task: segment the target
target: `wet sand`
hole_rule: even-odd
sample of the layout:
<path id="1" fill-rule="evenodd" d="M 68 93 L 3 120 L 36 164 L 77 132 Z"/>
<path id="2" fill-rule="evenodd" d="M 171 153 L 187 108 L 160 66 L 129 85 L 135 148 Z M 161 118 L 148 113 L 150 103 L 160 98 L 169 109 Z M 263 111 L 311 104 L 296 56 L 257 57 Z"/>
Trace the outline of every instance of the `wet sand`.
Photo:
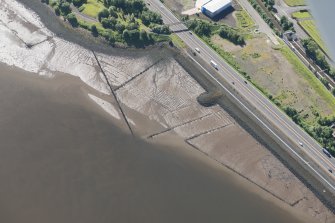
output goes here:
<path id="1" fill-rule="evenodd" d="M 215 222 L 224 220 L 230 222 L 300 222 L 295 218 L 270 202 L 245 189 L 250 184 L 241 182 L 217 165 L 191 150 L 151 145 L 121 132 L 101 110 L 85 95 L 90 89 L 80 83 L 77 78 L 59 77 L 52 80 L 39 77 L 20 70 L 0 65 L 0 139 L 1 143 L 0 156 L 0 218 L 2 222 L 12 223 L 25 222 L 64 222 L 101 222 Z"/>

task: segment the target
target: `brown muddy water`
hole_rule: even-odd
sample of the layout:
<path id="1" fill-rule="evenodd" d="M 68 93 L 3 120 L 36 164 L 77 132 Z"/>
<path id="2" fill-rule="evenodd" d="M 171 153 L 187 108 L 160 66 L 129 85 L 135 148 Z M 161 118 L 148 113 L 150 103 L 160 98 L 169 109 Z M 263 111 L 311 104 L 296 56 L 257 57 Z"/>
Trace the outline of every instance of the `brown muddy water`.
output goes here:
<path id="1" fill-rule="evenodd" d="M 272 203 L 249 191 L 232 174 L 208 161 L 204 161 L 201 155 L 194 155 L 194 151 L 181 148 L 173 148 L 151 145 L 125 134 L 118 128 L 114 126 L 108 116 L 101 111 L 87 96 L 85 88 L 77 78 L 61 77 L 47 79 L 0 64 L 0 222 L 9 223 L 67 223 L 154 222 L 230 222 L 258 222 L 299 222 L 295 218 Z"/>

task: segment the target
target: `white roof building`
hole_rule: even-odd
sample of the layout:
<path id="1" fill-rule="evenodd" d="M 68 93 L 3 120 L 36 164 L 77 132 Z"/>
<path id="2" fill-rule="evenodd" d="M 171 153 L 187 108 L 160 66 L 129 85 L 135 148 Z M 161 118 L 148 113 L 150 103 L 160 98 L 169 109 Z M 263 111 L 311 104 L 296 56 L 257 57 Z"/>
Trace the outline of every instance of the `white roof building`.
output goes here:
<path id="1" fill-rule="evenodd" d="M 201 7 L 201 9 L 202 13 L 207 15 L 208 16 L 212 18 L 216 16 L 226 9 L 232 6 L 232 0 L 211 0 L 207 2 Z"/>

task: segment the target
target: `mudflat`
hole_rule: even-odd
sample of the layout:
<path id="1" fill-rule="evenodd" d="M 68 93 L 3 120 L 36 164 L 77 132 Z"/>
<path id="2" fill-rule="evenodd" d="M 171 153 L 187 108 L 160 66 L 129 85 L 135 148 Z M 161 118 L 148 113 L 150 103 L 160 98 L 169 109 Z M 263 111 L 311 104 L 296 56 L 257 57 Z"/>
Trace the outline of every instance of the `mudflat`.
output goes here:
<path id="1" fill-rule="evenodd" d="M 299 222 L 296 218 L 255 194 L 248 191 L 244 182 L 239 182 L 232 174 L 228 173 L 214 163 L 191 150 L 153 145 L 123 133 L 120 128 L 113 125 L 108 115 L 104 114 L 86 94 L 89 89 L 76 78 L 60 76 L 51 80 L 13 68 L 1 65 L 0 80 L 0 140 L 1 144 L 0 155 L 0 207 L 0 218 L 2 222 L 65 222 L 178 222 L 195 222 L 218 221 L 228 218 L 230 222 Z"/>
<path id="2" fill-rule="evenodd" d="M 48 218 L 54 216 L 53 209 L 61 210 L 62 216 L 56 219 L 62 222 L 67 220 L 89 222 L 117 220 L 118 222 L 145 221 L 161 222 L 165 220 L 180 222 L 191 221 L 195 222 L 228 219 L 232 222 L 261 221 L 295 222 L 300 220 L 291 218 L 292 214 L 303 222 L 322 221 L 334 221 L 334 215 L 275 157 L 246 131 L 224 110 L 218 106 L 207 108 L 200 106 L 195 98 L 205 91 L 177 61 L 173 52 L 160 48 L 147 51 L 126 51 L 108 54 L 112 49 L 101 51 L 81 46 L 79 42 L 71 42 L 56 35 L 41 21 L 39 16 L 15 1 L 3 0 L 1 4 L 1 61 L 45 77 L 21 75 L 34 87 L 29 88 L 35 98 L 24 92 L 17 94 L 28 97 L 22 101 L 16 120 L 30 130 L 38 129 L 31 135 L 17 128 L 7 133 L 6 138 L 10 139 L 10 133 L 18 134 L 17 143 L 22 136 L 24 144 L 18 144 L 12 155 L 6 151 L 15 160 L 22 155 L 21 148 L 27 148 L 25 155 L 31 160 L 17 172 L 28 176 L 9 180 L 7 195 L 20 193 L 22 205 L 14 201 L 13 211 L 35 198 L 35 210 L 42 208 L 48 197 L 57 199 L 46 208 L 47 222 L 54 222 Z M 235 176 L 236 183 L 231 188 L 243 188 L 241 204 L 234 199 L 239 192 L 235 193 L 217 182 L 227 182 L 228 176 Z M 211 168 L 206 177 L 214 176 L 216 182 L 208 185 L 209 178 L 198 178 L 201 173 L 180 175 L 180 168 L 193 167 L 192 171 L 206 172 L 207 164 Z M 129 133 L 129 126 L 136 137 L 154 143 L 153 145 L 135 140 L 120 132 Z M 43 155 L 36 155 L 42 163 L 35 166 L 33 151 L 40 147 Z M 269 204 L 277 206 L 272 210 L 281 214 L 269 216 L 264 211 Z M 31 182 L 30 178 L 36 171 L 40 174 L 35 176 L 37 181 Z M 176 145 L 176 149 L 164 147 L 160 144 Z M 245 206 L 257 202 L 258 198 L 265 204 Z M 176 157 L 177 161 L 170 161 L 166 154 Z M 283 219 L 283 209 L 289 214 L 288 219 Z M 157 165 L 147 166 L 148 162 L 147 158 Z M 22 191 L 32 191 L 24 198 Z M 31 168 L 30 176 L 23 170 Z M 33 126 L 32 120 L 43 126 Z M 36 211 L 28 216 L 34 219 Z M 35 45 L 27 49 L 26 43 Z M 45 11 L 41 8 L 38 12 L 42 15 Z M 9 105 L 20 105 L 11 101 Z M 135 153 L 126 152 L 128 148 Z M 34 105 L 34 98 L 38 99 Z M 41 2 L 31 1 L 36 4 Z"/>

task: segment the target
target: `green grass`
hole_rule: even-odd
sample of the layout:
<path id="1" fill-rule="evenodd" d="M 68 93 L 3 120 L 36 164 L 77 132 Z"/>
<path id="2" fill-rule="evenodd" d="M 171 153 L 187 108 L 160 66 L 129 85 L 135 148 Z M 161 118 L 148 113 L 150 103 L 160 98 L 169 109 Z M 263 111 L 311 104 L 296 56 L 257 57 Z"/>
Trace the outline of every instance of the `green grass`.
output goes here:
<path id="1" fill-rule="evenodd" d="M 304 12 L 301 12 L 300 11 L 292 13 L 292 17 L 296 19 L 299 19 L 312 18 L 312 16 L 308 11 Z"/>
<path id="2" fill-rule="evenodd" d="M 97 18 L 98 13 L 103 9 L 105 8 L 102 2 L 98 0 L 87 0 L 87 3 L 83 5 L 84 7 L 83 11 L 81 12 L 87 15 L 92 17 Z"/>
<path id="3" fill-rule="evenodd" d="M 284 0 L 287 5 L 292 7 L 293 6 L 299 6 L 306 5 L 306 4 L 305 0 Z"/>
<path id="4" fill-rule="evenodd" d="M 280 49 L 282 53 L 285 57 L 293 66 L 296 72 L 304 78 L 315 91 L 319 93 L 319 94 L 327 103 L 330 107 L 335 108 L 335 98 L 325 87 L 314 75 L 299 59 L 288 47 L 283 45 L 284 46 Z M 335 114 L 335 110 L 334 113 L 332 114 Z"/>
<path id="5" fill-rule="evenodd" d="M 324 52 L 328 52 L 319 32 L 314 20 L 303 20 L 305 21 L 300 21 L 299 24 L 311 37 L 319 46 Z"/>
<path id="6" fill-rule="evenodd" d="M 186 46 L 184 42 L 175 34 L 171 34 L 170 37 L 174 45 L 178 47 L 179 48 L 185 48 Z"/>
<path id="7" fill-rule="evenodd" d="M 239 29 L 240 28 L 249 28 L 253 26 L 254 26 L 254 22 L 253 21 L 249 15 L 245 10 L 240 10 L 242 11 L 237 11 L 236 14 L 237 21 Z"/>

